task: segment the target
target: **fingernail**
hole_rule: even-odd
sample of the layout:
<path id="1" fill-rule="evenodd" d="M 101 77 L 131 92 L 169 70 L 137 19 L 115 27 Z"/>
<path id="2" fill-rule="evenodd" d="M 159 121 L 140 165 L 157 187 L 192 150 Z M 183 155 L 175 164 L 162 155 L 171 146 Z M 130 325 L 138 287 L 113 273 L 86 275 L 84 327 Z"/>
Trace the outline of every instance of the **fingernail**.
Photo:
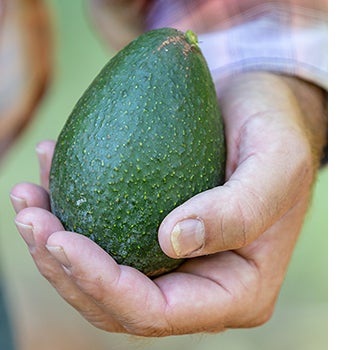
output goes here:
<path id="1" fill-rule="evenodd" d="M 35 245 L 35 241 L 33 231 L 33 227 L 32 225 L 28 225 L 17 221 L 15 221 L 15 223 L 19 232 L 28 246 L 30 247 L 28 248 L 33 248 Z"/>
<path id="2" fill-rule="evenodd" d="M 40 167 L 41 168 L 43 167 L 45 163 L 45 159 L 46 155 L 45 151 L 41 149 L 39 143 L 36 147 L 36 152 L 38 159 Z"/>
<path id="3" fill-rule="evenodd" d="M 191 254 L 202 248 L 204 244 L 205 234 L 204 224 L 201 220 L 197 219 L 188 219 L 180 222 L 176 225 L 171 233 L 171 243 L 175 253 L 179 257 L 189 256 Z"/>
<path id="4" fill-rule="evenodd" d="M 27 207 L 27 203 L 25 199 L 21 198 L 18 197 L 12 194 L 10 194 L 10 197 L 11 201 L 16 213 L 17 213 L 23 209 Z"/>
<path id="5" fill-rule="evenodd" d="M 40 144 L 41 143 L 38 143 L 35 148 L 36 152 L 39 156 L 45 156 L 45 152 L 46 154 L 45 150 L 43 150 Z"/>
<path id="6" fill-rule="evenodd" d="M 72 267 L 72 266 L 62 246 L 54 246 L 46 245 L 47 250 L 53 255 L 55 259 L 59 261 L 64 267 L 68 269 Z"/>

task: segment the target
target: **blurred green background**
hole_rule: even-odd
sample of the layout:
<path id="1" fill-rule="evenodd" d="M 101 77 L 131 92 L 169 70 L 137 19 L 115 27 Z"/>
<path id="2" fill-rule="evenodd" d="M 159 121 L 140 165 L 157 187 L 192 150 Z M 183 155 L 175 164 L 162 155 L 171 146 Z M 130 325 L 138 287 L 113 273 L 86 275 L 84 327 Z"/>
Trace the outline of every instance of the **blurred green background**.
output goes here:
<path id="1" fill-rule="evenodd" d="M 80 317 L 77 312 L 64 302 L 37 271 L 24 243 L 18 235 L 13 222 L 15 214 L 11 207 L 8 194 L 13 184 L 23 181 L 38 182 L 38 165 L 34 151 L 36 143 L 43 139 L 55 139 L 74 105 L 85 89 L 112 54 L 103 44 L 93 29 L 88 18 L 83 0 L 49 0 L 53 15 L 55 30 L 55 72 L 51 86 L 33 122 L 7 155 L 0 169 L 0 262 L 3 269 L 10 310 L 16 334 L 17 343 L 20 350 L 37 349 L 63 350 L 146 349 L 212 349 L 265 350 L 277 349 L 284 350 L 321 350 L 327 348 L 327 184 L 328 173 L 326 168 L 320 171 L 311 206 L 304 228 L 298 243 L 272 319 L 265 325 L 254 329 L 244 330 L 230 330 L 221 334 L 184 336 L 149 340 L 108 333 L 95 329 Z"/>

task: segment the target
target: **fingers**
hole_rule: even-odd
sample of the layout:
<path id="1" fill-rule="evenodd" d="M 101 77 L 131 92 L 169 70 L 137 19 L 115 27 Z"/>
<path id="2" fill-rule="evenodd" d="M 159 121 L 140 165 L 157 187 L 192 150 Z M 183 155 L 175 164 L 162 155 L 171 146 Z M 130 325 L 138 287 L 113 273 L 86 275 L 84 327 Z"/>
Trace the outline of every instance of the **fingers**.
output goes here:
<path id="1" fill-rule="evenodd" d="M 21 210 L 17 215 L 15 220 L 18 230 L 25 241 L 40 273 L 51 283 L 61 296 L 77 310 L 91 323 L 97 327 L 108 331 L 141 334 L 151 327 L 156 329 L 167 329 L 167 323 L 163 315 L 165 300 L 160 290 L 149 278 L 132 268 L 118 265 L 108 254 L 92 241 L 84 236 L 71 232 L 66 232 L 58 219 L 52 214 L 44 209 L 31 207 Z"/>
<path id="2" fill-rule="evenodd" d="M 41 183 L 44 189 L 49 190 L 49 176 L 51 165 L 53 155 L 55 146 L 55 142 L 53 141 L 46 140 L 39 143 L 36 147 L 36 151 L 39 162 L 40 168 L 40 175 Z"/>
<path id="3" fill-rule="evenodd" d="M 40 208 L 30 207 L 32 208 L 26 208 L 20 211 L 16 216 L 15 221 L 19 231 L 23 238 L 30 248 L 34 250 L 38 247 L 41 248 L 45 246 L 48 238 L 51 233 L 60 230 L 64 230 L 63 226 L 57 218 L 48 211 Z"/>
<path id="4" fill-rule="evenodd" d="M 37 207 L 48 210 L 50 209 L 49 198 L 47 191 L 40 186 L 30 183 L 24 183 L 26 182 L 17 184 L 13 187 L 10 193 L 10 198 L 15 211 L 17 213 L 24 209 L 28 207 Z"/>
<path id="5" fill-rule="evenodd" d="M 117 265 L 115 261 L 103 250 L 93 242 L 84 236 L 76 234 L 71 235 L 69 232 L 58 232 L 51 235 L 48 240 L 49 247 L 63 247 L 64 255 L 61 259 L 56 256 L 69 271 L 72 278 L 80 290 L 91 297 L 98 305 L 105 309 L 116 320 L 121 323 L 124 328 L 127 332 L 139 335 L 153 326 L 158 329 L 167 329 L 167 322 L 163 316 L 164 312 L 165 300 L 159 288 L 148 278 L 138 271 L 130 267 Z"/>
<path id="6" fill-rule="evenodd" d="M 55 145 L 55 141 L 42 141 L 37 145 L 36 150 L 39 162 L 40 168 L 40 175 L 41 179 L 42 187 L 35 184 L 23 182 L 18 184 L 13 187 L 10 193 L 10 198 L 15 211 L 17 213 L 23 209 L 29 207 L 37 207 L 42 208 L 48 210 L 50 209 L 49 197 L 48 193 L 49 187 L 49 174 Z"/>
<path id="7" fill-rule="evenodd" d="M 61 296 L 93 324 L 102 329 L 115 332 L 125 332 L 122 326 L 98 305 L 97 305 L 93 299 L 81 290 L 70 276 L 71 274 L 69 270 L 71 266 L 63 248 L 58 246 L 48 246 L 47 241 L 54 232 L 59 233 L 63 228 L 59 220 L 48 211 L 38 208 L 28 208 L 21 211 L 17 214 L 15 222 L 19 232 L 27 244 L 31 254 L 41 274 L 51 283 Z M 71 237 L 76 234 L 70 232 L 63 232 Z"/>

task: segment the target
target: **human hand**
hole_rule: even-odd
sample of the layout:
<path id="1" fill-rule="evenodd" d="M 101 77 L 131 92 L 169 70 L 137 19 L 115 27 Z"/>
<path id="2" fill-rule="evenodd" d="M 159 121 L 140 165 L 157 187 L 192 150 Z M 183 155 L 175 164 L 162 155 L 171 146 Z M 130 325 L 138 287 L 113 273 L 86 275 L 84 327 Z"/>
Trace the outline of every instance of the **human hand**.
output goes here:
<path id="1" fill-rule="evenodd" d="M 39 270 L 65 299 L 91 323 L 104 330 L 147 336 L 160 336 L 222 330 L 231 327 L 252 327 L 267 321 L 272 313 L 287 267 L 307 209 L 319 155 L 323 146 L 325 126 L 321 118 L 310 118 L 297 99 L 290 86 L 292 82 L 264 73 L 253 73 L 233 78 L 220 100 L 223 110 L 228 151 L 226 184 L 199 194 L 171 212 L 162 223 L 158 233 L 161 247 L 168 255 L 192 257 L 175 271 L 152 280 L 130 267 L 118 265 L 109 255 L 88 238 L 78 234 L 64 231 L 63 226 L 49 210 L 48 177 L 54 146 L 54 142 L 43 142 L 38 145 L 42 186 L 25 183 L 18 184 L 12 189 L 11 197 L 17 213 L 16 221 L 18 229 L 29 247 L 30 252 Z M 316 90 L 305 96 L 309 100 L 308 107 L 319 104 L 319 94 Z M 187 232 L 198 218 L 197 235 Z M 187 226 L 181 222 L 188 218 Z"/>

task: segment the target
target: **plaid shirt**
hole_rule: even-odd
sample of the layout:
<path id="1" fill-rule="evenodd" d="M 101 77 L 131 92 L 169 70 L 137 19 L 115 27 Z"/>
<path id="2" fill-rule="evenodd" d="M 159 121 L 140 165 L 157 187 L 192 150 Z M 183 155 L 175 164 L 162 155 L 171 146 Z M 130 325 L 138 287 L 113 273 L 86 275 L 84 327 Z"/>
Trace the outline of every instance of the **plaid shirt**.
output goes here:
<path id="1" fill-rule="evenodd" d="M 173 27 L 183 30 L 192 29 L 198 34 L 201 48 L 206 58 L 215 81 L 216 85 L 226 77 L 251 70 L 265 70 L 298 76 L 327 89 L 327 63 L 328 53 L 327 32 L 328 28 L 327 19 L 327 0 L 321 0 L 262 1 L 248 0 L 152 0 L 140 2 L 145 5 L 146 19 L 146 29 L 150 29 L 162 27 Z"/>

